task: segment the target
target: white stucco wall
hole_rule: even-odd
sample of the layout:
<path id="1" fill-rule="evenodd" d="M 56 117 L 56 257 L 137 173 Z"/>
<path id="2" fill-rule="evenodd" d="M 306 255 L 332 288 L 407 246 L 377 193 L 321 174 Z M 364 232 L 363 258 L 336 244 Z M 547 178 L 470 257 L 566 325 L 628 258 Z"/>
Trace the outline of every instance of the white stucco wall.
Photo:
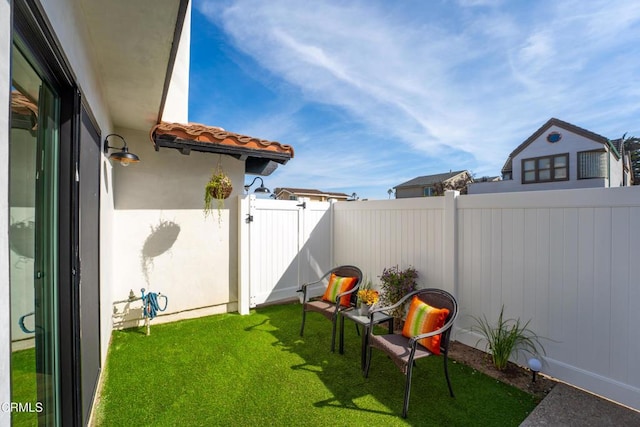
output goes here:
<path id="1" fill-rule="evenodd" d="M 608 185 L 611 187 L 618 187 L 623 186 L 623 174 L 624 172 L 623 167 L 623 163 L 621 158 L 617 158 L 615 154 L 610 151 L 608 155 L 609 163 L 609 176 Z"/>
<path id="2" fill-rule="evenodd" d="M 65 57 L 69 62 L 83 97 L 85 105 L 88 105 L 103 136 L 112 132 L 112 123 L 96 69 L 96 59 L 90 46 L 90 42 L 80 4 L 77 0 L 50 0 L 41 3 L 59 41 L 63 47 Z M 110 180 L 110 171 L 102 169 L 101 173 L 102 181 L 100 208 L 100 220 L 101 236 L 100 241 L 101 321 L 101 353 L 103 364 L 106 358 L 111 331 L 110 296 L 108 284 L 112 282 L 112 245 L 111 241 L 113 222 L 113 204 Z M 106 156 L 101 163 L 104 169 Z"/>
<path id="3" fill-rule="evenodd" d="M 1 142 L 0 147 L 0 402 L 10 402 L 10 328 L 9 253 L 8 230 L 9 218 L 8 200 L 9 170 L 8 166 L 9 152 L 9 145 Z M 11 1 L 0 1 L 0 82 L 3 82 L 0 86 L 0 141 L 8 141 L 10 125 L 9 121 L 10 115 L 9 108 L 10 100 L 10 72 L 11 38 Z M 0 411 L 0 425 L 10 425 L 10 413 Z"/>
<path id="4" fill-rule="evenodd" d="M 137 132 L 114 128 L 101 83 L 96 73 L 98 61 L 90 45 L 91 41 L 86 28 L 81 2 L 77 0 L 51 0 L 42 5 L 64 50 L 65 55 L 71 66 L 86 103 L 95 117 L 103 137 L 111 133 L 121 133 L 126 139 L 131 151 L 143 157 L 143 162 L 129 167 L 129 173 L 137 176 L 136 181 L 143 183 L 150 177 L 147 151 L 154 153 L 148 138 L 148 131 L 146 123 L 141 123 L 140 128 L 144 132 Z M 120 277 L 115 273 L 122 258 L 122 242 L 118 240 L 121 223 L 115 205 L 128 206 L 127 197 L 131 194 L 124 190 L 117 203 L 114 196 L 118 193 L 118 177 L 127 176 L 118 174 L 124 170 L 119 164 L 112 165 L 107 156 L 103 156 L 101 174 L 100 251 L 101 313 L 101 348 L 103 363 L 106 358 L 112 327 L 112 315 L 114 296 L 119 294 Z M 164 111 L 165 120 L 187 122 L 188 114 L 188 96 L 190 41 L 190 15 L 191 5 L 189 5 L 184 24 Z M 189 164 L 177 173 L 177 178 L 190 170 Z M 126 185 L 122 187 L 129 190 L 133 187 Z M 124 223 L 140 224 L 137 221 Z M 173 200 L 180 199 L 179 193 Z"/>
<path id="5" fill-rule="evenodd" d="M 188 123 L 188 105 L 189 83 L 190 61 L 190 55 L 191 1 L 188 6 L 184 22 L 176 58 L 169 88 L 162 116 L 162 120 L 166 122 Z"/>
<path id="6" fill-rule="evenodd" d="M 111 133 L 123 133 L 132 152 L 141 155 L 144 160 L 138 165 L 130 166 L 131 173 L 145 175 L 145 155 L 140 154 L 141 146 L 150 149 L 146 123 L 141 123 L 140 128 L 146 131 L 135 134 L 130 140 L 127 131 L 114 128 L 100 80 L 97 76 L 98 62 L 90 45 L 91 41 L 85 23 L 81 2 L 77 0 L 49 0 L 43 4 L 46 13 L 64 50 L 65 55 L 71 66 L 86 103 L 95 117 L 103 137 Z M 101 310 L 101 348 L 103 363 L 106 358 L 112 327 L 112 312 L 114 295 L 120 294 L 117 290 L 118 278 L 114 271 L 120 260 L 120 248 L 117 240 L 119 223 L 117 219 L 115 196 L 119 184 L 111 179 L 123 168 L 118 164 L 112 165 L 107 156 L 103 156 L 101 173 L 100 252 Z M 188 98 L 190 39 L 190 14 L 191 6 L 189 5 L 182 32 L 169 91 L 165 105 L 164 115 L 169 121 L 187 122 L 188 114 Z M 119 200 L 126 205 L 126 193 Z M 141 140 L 138 144 L 136 138 Z"/>
<path id="7" fill-rule="evenodd" d="M 185 317 L 237 310 L 237 256 L 238 239 L 237 234 L 237 196 L 243 193 L 244 162 L 231 157 L 194 152 L 187 156 L 181 154 L 176 150 L 163 148 L 156 153 L 147 133 L 126 129 L 117 129 L 127 140 L 131 151 L 140 156 L 142 162 L 123 168 L 118 163 L 113 164 L 115 200 L 114 253 L 118 255 L 115 262 L 112 301 L 125 300 L 131 290 L 139 297 L 141 288 L 165 294 L 169 297 L 169 308 L 154 323 Z M 205 218 L 203 211 L 204 186 L 219 162 L 227 175 L 231 178 L 234 188 L 222 211 L 222 221 L 218 222 L 217 214 Z M 140 318 L 140 303 L 131 304 L 131 316 Z M 127 304 L 115 304 L 119 315 L 114 319 L 117 323 Z"/>

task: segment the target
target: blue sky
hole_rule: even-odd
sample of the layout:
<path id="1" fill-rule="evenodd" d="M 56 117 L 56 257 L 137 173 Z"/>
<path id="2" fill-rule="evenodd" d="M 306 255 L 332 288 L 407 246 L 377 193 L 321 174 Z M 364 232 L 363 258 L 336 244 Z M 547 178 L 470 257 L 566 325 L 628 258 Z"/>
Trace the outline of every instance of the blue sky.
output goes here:
<path id="1" fill-rule="evenodd" d="M 226 130 L 292 145 L 296 156 L 264 180 L 267 187 L 299 187 L 358 194 L 360 198 L 386 199 L 388 189 L 417 176 L 462 169 L 470 170 L 477 177 L 499 174 L 508 154 L 552 116 L 613 139 L 628 135 L 640 136 L 640 1 L 566 0 L 513 1 L 505 0 L 352 0 L 312 1 L 289 0 L 193 0 L 189 120 L 222 128 Z"/>

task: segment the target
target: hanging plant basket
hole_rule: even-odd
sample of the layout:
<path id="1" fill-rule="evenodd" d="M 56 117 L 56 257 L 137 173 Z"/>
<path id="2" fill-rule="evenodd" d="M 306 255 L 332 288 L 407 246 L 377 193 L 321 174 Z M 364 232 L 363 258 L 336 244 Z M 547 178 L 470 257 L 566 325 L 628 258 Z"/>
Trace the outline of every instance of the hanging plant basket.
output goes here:
<path id="1" fill-rule="evenodd" d="M 220 217 L 220 211 L 224 206 L 224 199 L 228 198 L 232 192 L 233 189 L 231 179 L 219 168 L 213 172 L 209 180 L 205 186 L 204 203 L 204 207 L 205 217 L 213 211 L 214 207 L 213 205 L 215 200 L 215 210 L 216 208 Z"/>
<path id="2" fill-rule="evenodd" d="M 220 184 L 208 185 L 207 188 L 209 193 L 212 198 L 220 200 L 227 199 L 232 192 L 233 188 L 230 182 L 226 183 L 227 182 L 221 181 L 224 179 L 229 180 L 226 176 L 224 178 L 220 178 L 221 180 L 219 183 Z"/>

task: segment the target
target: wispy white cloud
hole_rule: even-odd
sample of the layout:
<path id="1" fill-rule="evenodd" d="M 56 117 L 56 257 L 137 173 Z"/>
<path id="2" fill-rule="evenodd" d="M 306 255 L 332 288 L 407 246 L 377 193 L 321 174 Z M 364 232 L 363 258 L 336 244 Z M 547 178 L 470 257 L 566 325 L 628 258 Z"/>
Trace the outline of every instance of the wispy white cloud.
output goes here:
<path id="1" fill-rule="evenodd" d="M 497 174 L 508 153 L 553 115 L 607 136 L 629 131 L 639 133 L 638 75 L 640 68 L 640 5 L 634 1 L 571 1 L 509 2 L 486 0 L 461 0 L 457 2 L 405 1 L 390 5 L 387 1 L 280 1 L 241 0 L 225 2 L 196 2 L 195 7 L 226 33 L 236 48 L 254 60 L 262 69 L 298 90 L 302 103 L 281 111 L 266 112 L 262 123 L 251 128 L 260 133 L 273 126 L 283 138 L 294 137 L 300 156 L 277 173 L 286 176 L 315 170 L 319 176 L 330 171 L 316 161 L 333 148 L 363 145 L 345 131 L 333 138 L 323 138 L 323 134 L 307 130 L 297 121 L 305 103 L 322 104 L 335 108 L 367 130 L 369 138 L 382 138 L 372 148 L 388 151 L 390 139 L 401 153 L 414 152 L 414 156 L 372 153 L 359 157 L 346 150 L 336 161 L 354 166 L 353 170 L 372 172 L 362 181 L 372 181 L 385 173 L 402 181 L 403 169 L 410 173 L 426 165 L 441 169 L 423 170 L 420 175 L 464 166 L 484 174 Z M 360 181 L 358 171 L 335 178 L 337 188 L 347 180 Z M 308 141 L 309 135 L 323 140 Z"/>

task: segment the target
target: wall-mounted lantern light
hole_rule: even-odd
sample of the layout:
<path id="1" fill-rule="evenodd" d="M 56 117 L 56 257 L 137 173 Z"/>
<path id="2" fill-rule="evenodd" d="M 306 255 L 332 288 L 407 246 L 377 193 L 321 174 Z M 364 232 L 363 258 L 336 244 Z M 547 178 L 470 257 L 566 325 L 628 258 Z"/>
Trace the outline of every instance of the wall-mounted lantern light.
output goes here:
<path id="1" fill-rule="evenodd" d="M 261 177 L 255 177 L 251 183 L 249 184 L 245 184 L 244 186 L 245 192 L 249 192 L 250 187 L 257 181 L 255 180 L 260 180 L 260 186 L 255 189 L 254 192 L 257 193 L 261 193 L 265 194 L 270 193 L 270 190 L 264 186 L 264 183 Z"/>
<path id="2" fill-rule="evenodd" d="M 139 157 L 134 154 L 129 152 L 125 139 L 121 135 L 113 133 L 113 134 L 106 135 L 103 146 L 103 150 L 106 155 L 109 149 L 120 150 L 112 153 L 109 157 L 111 160 L 119 161 L 122 166 L 127 166 L 131 163 L 136 163 L 140 161 Z M 108 141 L 108 137 L 115 136 L 120 138 L 123 142 L 123 147 L 120 148 L 109 146 Z"/>

